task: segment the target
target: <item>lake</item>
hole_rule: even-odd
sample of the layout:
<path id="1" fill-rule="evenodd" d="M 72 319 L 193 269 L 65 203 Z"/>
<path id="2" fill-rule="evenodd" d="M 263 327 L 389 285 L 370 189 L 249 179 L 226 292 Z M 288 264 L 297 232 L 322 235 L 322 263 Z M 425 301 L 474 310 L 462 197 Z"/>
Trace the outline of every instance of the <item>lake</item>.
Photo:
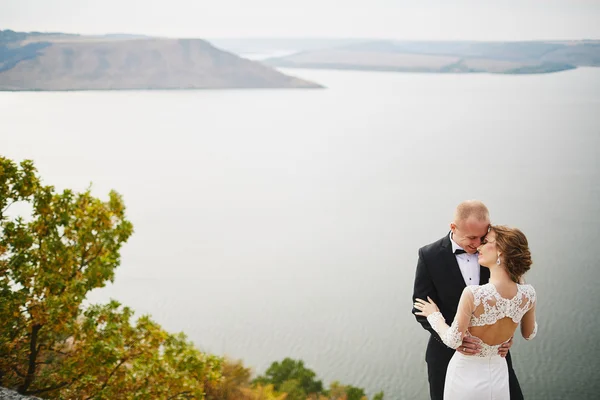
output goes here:
<path id="1" fill-rule="evenodd" d="M 411 314 L 411 297 L 418 248 L 447 234 L 454 207 L 463 199 L 478 198 L 490 207 L 492 222 L 520 227 L 528 237 L 535 263 L 525 279 L 538 289 L 538 338 L 526 343 L 518 333 L 512 350 L 514 366 L 527 399 L 593 399 L 600 390 L 597 334 L 600 273 L 597 253 L 600 227 L 600 69 L 582 68 L 554 74 L 522 76 L 478 74 L 457 75 L 308 70 L 282 70 L 327 86 L 324 90 L 122 91 L 0 93 L 0 154 L 15 160 L 33 159 L 47 184 L 84 191 L 91 183 L 94 194 L 105 199 L 110 188 L 123 195 L 136 232 L 125 246 L 114 284 L 90 293 L 90 302 L 103 302 L 113 297 L 142 314 L 147 312 L 168 331 L 184 331 L 201 350 L 242 360 L 258 373 L 285 356 L 303 360 L 327 385 L 333 380 L 366 388 L 370 395 L 384 389 L 387 399 L 428 399 L 428 389 L 424 356 L 428 336 Z"/>

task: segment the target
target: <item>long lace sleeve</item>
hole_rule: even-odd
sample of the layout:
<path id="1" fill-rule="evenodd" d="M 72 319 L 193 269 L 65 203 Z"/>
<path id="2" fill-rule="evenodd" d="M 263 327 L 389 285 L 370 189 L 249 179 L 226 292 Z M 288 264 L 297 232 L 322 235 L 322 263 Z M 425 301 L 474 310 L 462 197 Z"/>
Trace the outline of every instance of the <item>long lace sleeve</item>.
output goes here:
<path id="1" fill-rule="evenodd" d="M 538 326 L 535 315 L 535 311 L 537 303 L 537 295 L 535 291 L 531 285 L 526 285 L 524 288 L 525 295 L 527 299 L 526 305 L 530 308 L 524 315 L 521 321 L 521 332 L 523 337 L 527 340 L 532 340 L 536 335 L 538 330 Z"/>
<path id="2" fill-rule="evenodd" d="M 461 345 L 464 334 L 468 328 L 471 315 L 474 309 L 474 295 L 468 287 L 464 289 L 459 302 L 457 313 L 453 321 L 451 327 L 447 325 L 443 316 L 440 312 L 436 312 L 428 316 L 427 319 L 432 327 L 440 336 L 443 342 L 449 347 L 455 349 Z"/>
<path id="3" fill-rule="evenodd" d="M 525 337 L 524 336 L 525 340 L 530 340 L 534 339 L 537 334 L 538 326 L 537 322 L 534 323 L 534 328 L 531 334 Z"/>

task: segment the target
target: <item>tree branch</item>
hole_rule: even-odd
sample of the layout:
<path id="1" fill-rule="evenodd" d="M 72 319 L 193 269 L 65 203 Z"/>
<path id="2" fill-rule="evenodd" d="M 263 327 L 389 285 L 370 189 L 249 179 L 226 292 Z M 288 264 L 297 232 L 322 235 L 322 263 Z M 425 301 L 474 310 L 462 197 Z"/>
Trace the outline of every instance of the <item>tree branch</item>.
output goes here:
<path id="1" fill-rule="evenodd" d="M 16 374 L 18 376 L 25 379 L 26 375 L 22 373 L 18 370 L 16 366 L 12 366 L 12 368 L 11 368 Z"/>
<path id="2" fill-rule="evenodd" d="M 59 384 L 49 387 L 26 392 L 20 394 L 31 395 L 35 395 L 60 389 L 69 386 L 79 379 L 85 374 L 81 373 L 70 381 L 68 382 L 63 382 Z"/>
<path id="3" fill-rule="evenodd" d="M 14 200 L 9 204 L 1 211 L 0 212 L 0 218 L 3 217 L 4 213 L 8 210 L 10 206 L 16 202 L 16 200 Z"/>
<path id="4" fill-rule="evenodd" d="M 180 395 L 184 395 L 191 394 L 191 391 L 183 391 L 185 392 L 181 392 L 170 397 L 168 397 L 168 400 L 175 399 L 179 397 Z M 189 398 L 187 396 L 183 398 Z"/>
<path id="5" fill-rule="evenodd" d="M 79 266 L 78 271 L 82 271 L 84 267 L 88 266 L 90 264 L 91 260 L 97 259 L 104 249 L 104 244 L 100 244 L 97 252 L 87 260 L 85 259 L 88 255 L 89 251 L 93 246 L 93 242 L 92 244 L 89 248 L 85 250 L 85 254 L 82 255 L 82 259 L 80 267 Z"/>
<path id="6" fill-rule="evenodd" d="M 93 398 L 99 393 L 107 386 L 109 381 L 117 370 L 129 359 L 125 358 L 124 359 L 120 361 L 117 365 L 110 373 L 106 379 L 104 383 L 97 391 L 85 399 L 86 400 L 92 399 Z"/>
<path id="7" fill-rule="evenodd" d="M 51 351 L 58 354 L 65 356 L 71 356 L 71 354 L 69 353 L 63 352 L 54 348 L 49 348 L 48 351 Z"/>
<path id="8" fill-rule="evenodd" d="M 38 353 L 37 346 L 38 333 L 43 326 L 39 324 L 35 324 L 32 328 L 30 343 L 29 359 L 28 364 L 28 368 L 27 373 L 22 384 L 18 387 L 17 392 L 23 394 L 27 394 L 25 393 L 29 387 L 33 382 L 35 378 L 36 365 L 36 361 Z"/>

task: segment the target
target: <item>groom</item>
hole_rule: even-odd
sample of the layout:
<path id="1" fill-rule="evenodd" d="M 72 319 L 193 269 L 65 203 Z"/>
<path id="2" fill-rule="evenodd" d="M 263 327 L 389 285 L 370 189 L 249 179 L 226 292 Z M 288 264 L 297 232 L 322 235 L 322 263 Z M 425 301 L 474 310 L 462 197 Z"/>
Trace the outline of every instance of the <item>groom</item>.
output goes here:
<path id="1" fill-rule="evenodd" d="M 413 304 L 416 298 L 427 299 L 427 295 L 435 301 L 448 324 L 451 324 L 456 313 L 461 294 L 466 285 L 488 284 L 490 273 L 488 269 L 478 264 L 477 250 L 488 231 L 490 224 L 488 208 L 481 201 L 471 200 L 462 202 L 457 206 L 454 217 L 454 221 L 450 224 L 451 232 L 443 238 L 420 249 L 414 285 Z M 431 400 L 442 400 L 447 367 L 455 351 L 442 343 L 441 339 L 423 316 L 415 316 L 418 322 L 431 333 L 426 353 Z M 522 400 L 523 396 L 512 366 L 511 358 L 508 350 L 512 344 L 512 340 L 500 348 L 499 353 L 507 359 L 511 400 Z M 461 346 L 456 350 L 466 355 L 478 354 L 480 347 L 475 338 L 465 337 Z M 417 311 L 413 308 L 413 314 Z"/>

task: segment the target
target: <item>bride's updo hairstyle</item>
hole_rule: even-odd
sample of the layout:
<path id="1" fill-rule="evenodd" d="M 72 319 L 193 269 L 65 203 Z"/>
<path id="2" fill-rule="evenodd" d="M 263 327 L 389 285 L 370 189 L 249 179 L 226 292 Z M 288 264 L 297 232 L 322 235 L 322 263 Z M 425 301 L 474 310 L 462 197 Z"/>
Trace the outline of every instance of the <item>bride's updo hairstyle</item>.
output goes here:
<path id="1" fill-rule="evenodd" d="M 489 229 L 494 232 L 496 236 L 495 240 L 497 249 L 501 252 L 501 260 L 512 280 L 518 283 L 522 275 L 526 273 L 530 268 L 532 261 L 527 239 L 523 233 L 518 229 L 500 225 L 494 225 Z"/>

